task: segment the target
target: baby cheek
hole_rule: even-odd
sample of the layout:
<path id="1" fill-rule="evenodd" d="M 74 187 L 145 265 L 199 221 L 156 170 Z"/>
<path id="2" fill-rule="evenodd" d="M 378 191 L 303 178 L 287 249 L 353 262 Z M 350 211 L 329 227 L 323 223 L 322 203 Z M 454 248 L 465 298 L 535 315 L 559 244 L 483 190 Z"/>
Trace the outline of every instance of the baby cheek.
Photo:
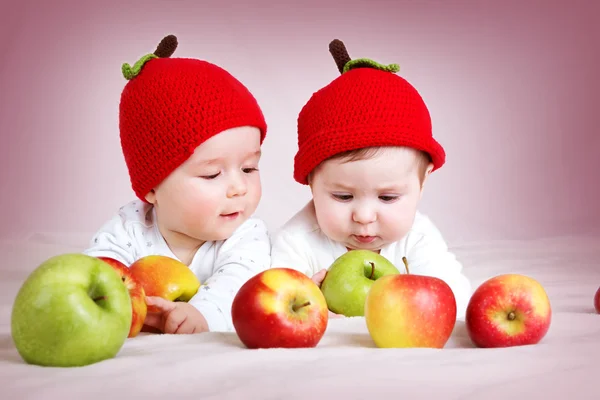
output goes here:
<path id="1" fill-rule="evenodd" d="M 339 237 L 345 233 L 346 222 L 349 212 L 343 204 L 339 203 L 333 203 L 329 201 L 323 201 L 325 202 L 315 203 L 315 208 L 320 229 L 330 237 Z"/>
<path id="2" fill-rule="evenodd" d="M 405 235 L 411 227 L 414 217 L 414 210 L 408 209 L 404 207 L 399 207 L 394 209 L 389 209 L 381 216 L 380 221 L 384 223 L 385 229 L 390 237 L 394 237 L 399 238 Z"/>
<path id="3" fill-rule="evenodd" d="M 262 195 L 262 183 L 258 172 L 253 173 L 247 181 L 248 189 L 248 194 L 251 199 L 255 202 L 259 201 Z"/>
<path id="4" fill-rule="evenodd" d="M 222 204 L 222 196 L 219 196 L 219 192 L 199 188 L 189 193 L 185 198 L 181 199 L 181 207 L 189 217 L 194 217 L 200 218 L 214 214 L 219 209 L 219 205 Z"/>

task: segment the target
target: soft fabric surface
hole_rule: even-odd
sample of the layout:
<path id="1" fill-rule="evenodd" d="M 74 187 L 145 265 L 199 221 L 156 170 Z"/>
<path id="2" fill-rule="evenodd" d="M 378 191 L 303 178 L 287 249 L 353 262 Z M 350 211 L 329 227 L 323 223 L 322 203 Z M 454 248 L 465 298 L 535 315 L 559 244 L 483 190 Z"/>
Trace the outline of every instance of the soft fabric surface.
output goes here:
<path id="1" fill-rule="evenodd" d="M 25 364 L 18 355 L 10 336 L 10 315 L 12 301 L 21 283 L 30 271 L 51 255 L 82 250 L 88 237 L 54 237 L 50 235 L 38 235 L 19 242 L 5 242 L 0 245 L 2 260 L 0 267 L 0 373 L 2 398 L 10 394 L 19 399 L 32 398 L 119 398 L 294 399 L 328 398 L 334 396 L 344 399 L 388 398 L 401 399 L 432 398 L 485 400 L 528 398 L 599 399 L 600 395 L 597 382 L 600 365 L 600 316 L 593 311 L 593 296 L 600 283 L 600 237 L 566 237 L 528 241 L 476 243 L 453 249 L 463 263 L 475 287 L 491 276 L 509 272 L 528 274 L 543 284 L 552 302 L 553 320 L 549 333 L 539 345 L 497 349 L 476 349 L 469 340 L 462 322 L 458 322 L 452 337 L 445 349 L 378 349 L 374 347 L 362 318 L 331 319 L 326 334 L 317 348 L 293 350 L 278 349 L 253 351 L 244 348 L 234 333 L 214 333 L 176 336 L 143 334 L 127 341 L 116 358 L 82 368 L 44 368 Z"/>

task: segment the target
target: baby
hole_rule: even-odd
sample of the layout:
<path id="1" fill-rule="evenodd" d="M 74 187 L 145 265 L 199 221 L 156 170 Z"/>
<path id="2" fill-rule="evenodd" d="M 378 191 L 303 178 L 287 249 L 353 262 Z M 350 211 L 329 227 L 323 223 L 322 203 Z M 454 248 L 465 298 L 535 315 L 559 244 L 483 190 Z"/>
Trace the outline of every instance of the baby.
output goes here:
<path id="1" fill-rule="evenodd" d="M 265 223 L 253 216 L 262 194 L 258 165 L 267 128 L 262 112 L 255 99 L 245 86 L 222 68 L 202 60 L 170 57 L 177 46 L 177 39 L 171 35 L 163 39 L 154 53 L 144 56 L 132 67 L 124 63 L 123 74 L 129 81 L 122 92 L 120 104 L 120 133 L 121 143 L 133 190 L 138 198 L 127 204 L 95 234 L 85 255 L 115 258 L 128 266 L 139 258 L 150 255 L 164 255 L 178 260 L 189 266 L 203 285 L 189 302 L 170 302 L 158 297 L 148 297 L 146 302 L 162 311 L 147 315 L 144 330 L 172 333 L 196 333 L 210 331 L 232 331 L 231 304 L 239 288 L 251 277 L 270 266 L 270 240 Z"/>
<path id="2" fill-rule="evenodd" d="M 379 253 L 397 266 L 401 273 L 405 272 L 403 257 L 407 257 L 410 273 L 437 277 L 445 281 L 453 291 L 457 304 L 457 318 L 463 319 L 471 291 L 470 281 L 462 274 L 462 266 L 450 252 L 441 234 L 432 222 L 418 210 L 425 183 L 432 172 L 440 168 L 445 163 L 445 151 L 433 137 L 429 111 L 417 90 L 404 79 L 397 75 L 398 65 L 381 65 L 369 59 L 351 60 L 342 42 L 335 40 L 330 44 L 330 50 L 342 75 L 315 93 L 301 111 L 298 118 L 298 149 L 294 164 L 294 178 L 298 183 L 309 185 L 313 199 L 283 226 L 272 239 L 272 267 L 289 267 L 300 270 L 320 285 L 330 264 L 350 249 L 366 249 Z"/>

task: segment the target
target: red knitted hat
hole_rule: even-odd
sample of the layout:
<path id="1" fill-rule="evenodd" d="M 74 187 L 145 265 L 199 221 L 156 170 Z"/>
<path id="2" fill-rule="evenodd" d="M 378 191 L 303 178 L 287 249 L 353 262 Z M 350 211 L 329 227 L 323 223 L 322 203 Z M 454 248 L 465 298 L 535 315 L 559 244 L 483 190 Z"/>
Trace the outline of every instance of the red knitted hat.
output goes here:
<path id="1" fill-rule="evenodd" d="M 294 162 L 294 179 L 301 184 L 307 184 L 307 177 L 314 168 L 330 157 L 341 152 L 374 146 L 407 146 L 429 153 L 435 170 L 441 167 L 445 161 L 445 152 L 439 143 L 433 138 L 430 114 L 422 98 L 415 88 L 403 78 L 395 74 L 400 68 L 395 64 L 385 66 L 368 59 L 351 60 L 342 42 L 334 39 L 330 44 L 330 51 L 342 75 L 315 93 L 301 110 L 298 119 L 298 150 Z"/>
<path id="2" fill-rule="evenodd" d="M 122 73 L 129 81 L 122 92 L 119 111 L 120 139 L 132 186 L 137 197 L 144 201 L 146 195 L 175 169 L 191 156 L 197 146 L 218 133 L 235 127 L 248 126 L 257 127 L 261 132 L 261 145 L 265 137 L 267 128 L 263 114 L 254 97 L 244 85 L 225 70 L 209 62 L 186 58 L 170 58 L 177 46 L 176 36 L 170 35 L 162 40 L 154 53 L 145 55 L 132 67 L 128 64 L 123 64 Z"/>

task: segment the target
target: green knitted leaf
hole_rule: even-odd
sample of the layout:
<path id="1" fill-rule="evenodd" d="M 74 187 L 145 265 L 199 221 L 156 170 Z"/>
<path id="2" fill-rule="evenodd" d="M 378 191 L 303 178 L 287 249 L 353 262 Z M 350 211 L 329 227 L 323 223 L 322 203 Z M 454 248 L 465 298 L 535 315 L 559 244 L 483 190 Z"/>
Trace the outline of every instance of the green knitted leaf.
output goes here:
<path id="1" fill-rule="evenodd" d="M 135 63 L 132 68 L 127 62 L 122 65 L 122 72 L 124 77 L 128 80 L 130 80 L 137 76 L 140 72 L 145 63 L 154 58 L 158 58 L 158 56 L 152 53 L 146 55 L 141 58 Z"/>
<path id="2" fill-rule="evenodd" d="M 344 66 L 343 73 L 347 72 L 355 68 L 364 68 L 364 67 L 377 69 L 382 71 L 396 73 L 400 69 L 398 64 L 394 64 L 384 65 L 370 59 L 364 58 L 356 59 L 348 61 Z"/>

